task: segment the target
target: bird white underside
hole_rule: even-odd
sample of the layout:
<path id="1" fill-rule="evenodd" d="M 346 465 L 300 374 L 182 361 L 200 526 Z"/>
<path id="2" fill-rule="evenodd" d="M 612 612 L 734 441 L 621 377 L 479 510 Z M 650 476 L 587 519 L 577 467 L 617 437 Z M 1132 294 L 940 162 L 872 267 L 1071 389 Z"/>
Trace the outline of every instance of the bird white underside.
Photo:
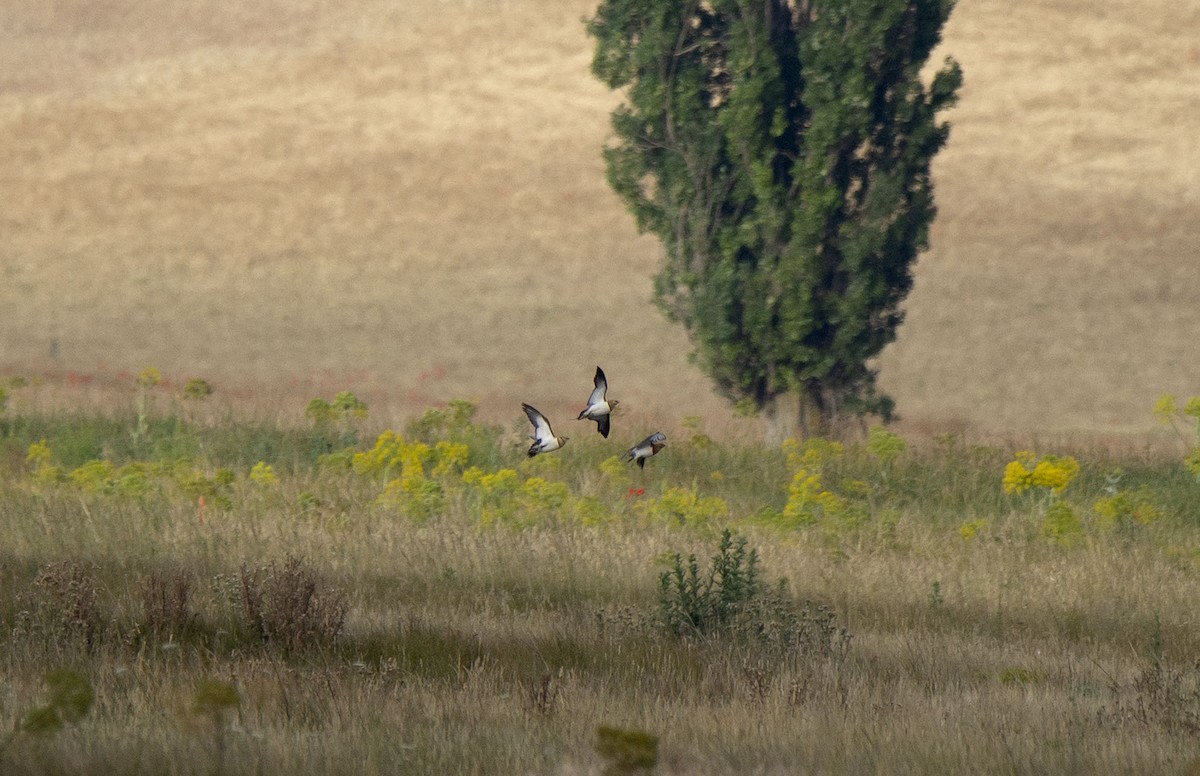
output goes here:
<path id="1" fill-rule="evenodd" d="M 539 417 L 535 427 L 535 433 L 532 438 L 540 443 L 543 443 L 556 440 L 548 424 L 543 417 Z"/>
<path id="2" fill-rule="evenodd" d="M 559 449 L 562 445 L 559 439 L 554 437 L 547 439 L 541 439 L 537 440 L 537 452 L 541 453 L 550 452 Z"/>
<path id="3" fill-rule="evenodd" d="M 605 401 L 600 403 L 590 405 L 583 411 L 583 417 L 594 420 L 612 412 L 609 402 Z"/>

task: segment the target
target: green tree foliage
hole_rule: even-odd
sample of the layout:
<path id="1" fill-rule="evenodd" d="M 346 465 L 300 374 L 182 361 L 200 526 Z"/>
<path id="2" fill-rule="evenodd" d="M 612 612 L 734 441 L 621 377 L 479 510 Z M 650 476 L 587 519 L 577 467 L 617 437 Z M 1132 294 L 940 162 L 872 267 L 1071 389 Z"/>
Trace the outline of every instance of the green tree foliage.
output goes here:
<path id="1" fill-rule="evenodd" d="M 961 80 L 960 67 L 950 58 L 926 81 L 921 74 L 953 6 L 951 0 L 605 0 L 587 26 L 597 43 L 592 72 L 611 88 L 623 90 L 627 100 L 611 116 L 616 140 L 605 152 L 610 183 L 634 214 L 640 229 L 658 235 L 666 250 L 665 264 L 657 278 L 656 299 L 667 315 L 690 331 L 700 362 L 726 397 L 774 414 L 779 396 L 799 395 L 802 418 L 819 422 L 824 432 L 836 418 L 873 412 L 890 416 L 892 401 L 876 391 L 870 360 L 895 338 L 917 255 L 928 246 L 928 228 L 935 214 L 930 162 L 948 139 L 949 127 L 936 116 L 954 103 Z"/>

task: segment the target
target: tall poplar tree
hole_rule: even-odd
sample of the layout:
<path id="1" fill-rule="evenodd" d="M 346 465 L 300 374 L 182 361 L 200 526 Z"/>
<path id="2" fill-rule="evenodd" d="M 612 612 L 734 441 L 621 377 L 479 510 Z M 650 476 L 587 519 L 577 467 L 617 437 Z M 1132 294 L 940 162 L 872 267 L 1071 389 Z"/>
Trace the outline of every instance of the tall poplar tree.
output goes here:
<path id="1" fill-rule="evenodd" d="M 616 139 L 605 151 L 609 182 L 635 216 L 639 229 L 656 234 L 665 247 L 666 261 L 656 279 L 656 300 L 668 316 L 689 330 L 699 362 L 724 395 L 777 419 L 781 396 L 796 395 L 805 432 L 828 433 L 838 420 L 871 412 L 890 418 L 893 402 L 878 392 L 871 360 L 896 336 L 917 255 L 928 246 L 928 228 L 935 214 L 930 163 L 948 139 L 949 127 L 937 115 L 954 103 L 962 72 L 952 58 L 924 78 L 922 72 L 954 4 L 953 0 L 603 0 L 587 28 L 596 41 L 592 72 L 612 89 L 622 90 L 626 101 L 611 116 Z"/>

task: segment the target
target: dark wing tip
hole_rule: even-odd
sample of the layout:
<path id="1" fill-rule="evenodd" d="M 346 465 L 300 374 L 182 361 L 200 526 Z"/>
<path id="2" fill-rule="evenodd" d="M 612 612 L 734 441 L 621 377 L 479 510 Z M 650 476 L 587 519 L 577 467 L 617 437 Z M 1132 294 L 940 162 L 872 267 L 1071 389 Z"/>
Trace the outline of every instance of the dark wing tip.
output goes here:
<path id="1" fill-rule="evenodd" d="M 646 459 L 641 457 L 640 457 L 636 459 L 638 464 L 641 469 L 644 469 Z"/>
<path id="2" fill-rule="evenodd" d="M 610 415 L 606 414 L 597 420 L 598 430 L 602 437 L 608 438 L 611 426 Z"/>

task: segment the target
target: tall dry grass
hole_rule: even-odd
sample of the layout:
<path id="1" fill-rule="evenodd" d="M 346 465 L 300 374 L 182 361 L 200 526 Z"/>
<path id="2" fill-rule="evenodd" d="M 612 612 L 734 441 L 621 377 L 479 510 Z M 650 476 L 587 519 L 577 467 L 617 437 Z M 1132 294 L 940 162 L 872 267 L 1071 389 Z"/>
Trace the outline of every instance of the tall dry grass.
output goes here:
<path id="1" fill-rule="evenodd" d="M 786 451 L 718 444 L 700 434 L 680 435 L 646 470 L 611 468 L 609 446 L 584 438 L 550 457 L 524 462 L 520 444 L 501 429 L 449 427 L 489 477 L 511 466 L 523 500 L 488 502 L 485 486 L 462 470 L 382 473 L 369 459 L 324 458 L 329 429 L 248 429 L 228 421 L 174 424 L 156 414 L 136 449 L 126 440 L 137 418 L 44 417 L 8 412 L 0 426 L 7 466 L 0 470 L 0 717 L 6 727 L 47 701 L 46 671 L 69 666 L 95 689 L 95 704 L 84 719 L 53 735 L 21 733 L 0 745 L 4 773 L 601 773 L 608 766 L 594 746 L 600 725 L 657 735 L 659 774 L 1022 772 L 1138 774 L 1195 768 L 1200 695 L 1193 611 L 1199 588 L 1194 482 L 1178 462 L 1078 451 L 1083 468 L 1068 497 L 1084 522 L 1063 537 L 1047 533 L 1039 499 L 999 491 L 1007 451 L 948 440 L 926 451 L 901 450 L 888 462 L 861 446 L 825 463 L 821 477 L 860 510 L 787 523 L 797 481 Z M 765 585 L 787 578 L 786 600 L 825 606 L 850 637 L 847 649 L 789 649 L 770 639 L 780 598 L 721 631 L 676 636 L 660 623 L 661 577 L 676 553 L 707 566 L 727 525 L 746 537 Z M 1120 466 L 1120 486 L 1157 504 L 1153 520 L 1107 526 L 1089 510 Z M 439 483 L 439 508 L 389 498 L 388 477 Z M 22 458 L 12 451 L 43 437 L 50 455 Z M 271 473 L 248 462 L 245 449 L 259 450 L 274 463 Z M 562 486 L 565 501 L 539 497 L 538 481 Z M 682 492 L 722 500 L 727 512 L 680 498 Z M 184 437 L 208 452 L 177 460 Z M 94 448 L 117 469 L 98 477 Z M 371 450 L 373 435 L 362 429 L 357 451 Z M 236 692 L 237 705 L 218 705 L 222 691 Z"/>
<path id="2" fill-rule="evenodd" d="M 128 540 L 155 530 L 145 515 L 93 533 L 83 515 L 58 510 L 53 521 L 66 523 L 31 555 L 20 549 L 6 558 L 9 584 L 27 586 L 10 566 L 18 558 L 25 567 L 74 546 L 106 549 L 100 607 L 107 612 L 135 605 L 138 568 L 149 560 L 198 568 L 206 589 L 216 574 L 232 574 L 238 558 L 304 553 L 327 583 L 349 591 L 355 603 L 341 643 L 296 659 L 246 645 L 230 648 L 219 631 L 181 643 L 150 639 L 140 647 L 121 644 L 112 624 L 105 644 L 90 652 L 77 644 L 56 652 L 8 645 L 1 716 L 12 719 L 39 697 L 41 670 L 62 662 L 82 669 L 97 689 L 97 707 L 80 727 L 44 745 L 25 740 L 4 753 L 6 773 L 41 772 L 46 765 L 69 772 L 209 772 L 215 755 L 202 721 L 191 710 L 193 686 L 209 676 L 236 685 L 243 704 L 231 724 L 222 773 L 297 772 L 599 773 L 601 762 L 590 748 L 601 723 L 651 731 L 662 739 L 659 773 L 787 773 L 803 767 L 826 773 L 1023 772 L 1042 769 L 1060 773 L 1144 773 L 1178 769 L 1197 757 L 1187 716 L 1197 705 L 1190 663 L 1197 645 L 1188 620 L 1197 589 L 1194 574 L 1140 552 L 1107 545 L 1071 555 L 974 544 L 919 526 L 920 516 L 904 515 L 897 539 L 922 551 L 900 551 L 872 544 L 833 554 L 809 542 L 754 535 L 769 575 L 787 574 L 797 592 L 831 603 L 854 637 L 850 658 L 844 665 L 777 666 L 728 649 L 690 650 L 648 635 L 644 624 L 600 626 L 602 613 L 622 607 L 651 607 L 656 557 L 671 548 L 712 546 L 677 533 L 601 532 L 560 527 L 521 535 L 443 521 L 421 528 L 399 520 L 318 532 L 285 514 L 258 514 L 253 528 L 235 517 L 230 525 L 161 529 L 151 551 L 131 549 Z M 1181 673 L 1181 712 L 1137 684 L 1153 670 L 1156 627 L 1169 649 L 1168 664 Z"/>

